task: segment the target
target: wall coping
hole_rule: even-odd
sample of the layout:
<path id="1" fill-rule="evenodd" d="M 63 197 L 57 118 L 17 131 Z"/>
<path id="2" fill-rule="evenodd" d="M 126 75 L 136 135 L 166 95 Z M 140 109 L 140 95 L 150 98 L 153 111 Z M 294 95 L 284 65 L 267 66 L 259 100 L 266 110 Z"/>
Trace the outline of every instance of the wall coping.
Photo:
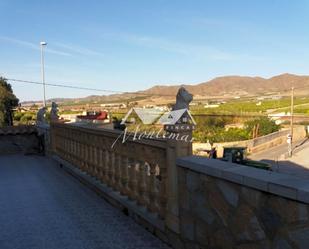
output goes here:
<path id="1" fill-rule="evenodd" d="M 36 126 L 32 125 L 20 125 L 16 126 L 12 126 L 2 127 L 0 129 L 0 136 L 13 135 L 19 135 L 28 134 L 37 133 L 37 129 Z"/>
<path id="2" fill-rule="evenodd" d="M 177 166 L 191 170 L 200 173 L 208 175 L 229 181 L 266 192 L 295 200 L 309 204 L 309 180 L 307 179 L 287 174 L 264 170 L 222 161 L 198 156 L 181 157 L 177 159 Z"/>
<path id="3" fill-rule="evenodd" d="M 91 127 L 83 124 L 74 124 L 76 123 L 69 124 L 57 123 L 53 123 L 50 127 L 55 127 L 71 129 L 76 131 L 85 132 L 95 135 L 102 136 L 110 137 L 115 139 L 122 134 L 123 134 L 123 131 L 104 128 Z M 134 133 L 130 132 L 127 133 L 126 141 L 149 146 L 154 147 L 161 148 L 165 149 L 167 145 L 167 141 L 166 139 L 158 138 L 143 138 L 135 140 L 133 140 L 133 137 Z"/>

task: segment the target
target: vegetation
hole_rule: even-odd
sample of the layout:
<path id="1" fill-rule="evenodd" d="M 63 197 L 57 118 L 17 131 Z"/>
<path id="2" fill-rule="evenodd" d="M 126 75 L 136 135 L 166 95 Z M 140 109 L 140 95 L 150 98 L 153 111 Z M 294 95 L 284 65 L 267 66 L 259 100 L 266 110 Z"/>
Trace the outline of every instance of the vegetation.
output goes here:
<path id="1" fill-rule="evenodd" d="M 193 132 L 193 136 L 195 141 L 204 142 L 210 141 L 211 143 L 216 142 L 223 142 L 233 141 L 244 140 L 248 139 L 248 135 L 244 129 L 238 128 L 233 128 L 226 130 L 224 126 L 233 122 L 233 118 L 225 117 L 216 117 L 198 116 L 194 116 L 195 120 L 197 124 L 196 128 Z"/>
<path id="2" fill-rule="evenodd" d="M 247 133 L 251 135 L 250 138 L 253 138 L 266 135 L 280 130 L 280 126 L 275 123 L 275 121 L 268 119 L 270 118 L 264 117 L 260 117 L 260 118 L 252 120 L 245 122 L 245 129 Z"/>
<path id="3" fill-rule="evenodd" d="M 18 125 L 24 125 L 33 124 L 35 122 L 36 118 L 36 113 L 34 112 L 30 112 L 31 111 L 27 112 L 15 112 L 14 115 L 14 123 Z"/>
<path id="4" fill-rule="evenodd" d="M 194 130 L 193 135 L 195 141 L 204 142 L 208 141 L 212 143 L 217 142 L 223 142 L 240 141 L 250 139 L 255 135 L 260 136 L 266 135 L 279 130 L 280 126 L 276 125 L 275 122 L 266 117 L 256 118 L 258 119 L 249 120 L 244 122 L 244 128 L 226 128 L 226 125 L 233 123 L 234 119 L 229 117 L 200 117 L 195 117 L 197 124 L 196 130 Z"/>
<path id="5" fill-rule="evenodd" d="M 290 112 L 290 106 L 291 102 L 289 97 L 285 97 L 277 100 L 263 100 L 259 101 L 255 100 L 233 100 L 226 103 L 221 104 L 216 108 L 204 108 L 204 105 L 200 104 L 196 106 L 192 106 L 191 111 L 194 114 L 235 114 L 239 115 L 254 114 L 258 114 L 262 115 L 270 111 L 283 112 Z M 294 101 L 295 108 L 293 112 L 298 113 L 309 114 L 308 110 L 309 110 L 309 97 L 296 97 Z"/>
<path id="6" fill-rule="evenodd" d="M 8 126 L 13 125 L 13 108 L 17 107 L 19 101 L 13 93 L 13 91 L 11 85 L 7 83 L 6 79 L 0 77 L 0 127 L 3 126 Z"/>

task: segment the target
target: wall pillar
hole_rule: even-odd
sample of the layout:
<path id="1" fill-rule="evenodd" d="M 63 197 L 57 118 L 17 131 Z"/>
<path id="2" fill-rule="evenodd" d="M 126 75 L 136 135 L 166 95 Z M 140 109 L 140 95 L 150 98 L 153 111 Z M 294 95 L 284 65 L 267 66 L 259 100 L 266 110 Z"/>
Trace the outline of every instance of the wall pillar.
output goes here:
<path id="1" fill-rule="evenodd" d="M 167 125 L 163 128 L 167 133 L 166 137 L 167 139 L 167 193 L 167 204 L 166 223 L 167 227 L 178 234 L 180 230 L 179 221 L 179 215 L 178 192 L 178 178 L 176 160 L 179 157 L 189 156 L 192 155 L 192 131 L 195 126 L 188 124 L 178 124 L 174 125 Z"/>

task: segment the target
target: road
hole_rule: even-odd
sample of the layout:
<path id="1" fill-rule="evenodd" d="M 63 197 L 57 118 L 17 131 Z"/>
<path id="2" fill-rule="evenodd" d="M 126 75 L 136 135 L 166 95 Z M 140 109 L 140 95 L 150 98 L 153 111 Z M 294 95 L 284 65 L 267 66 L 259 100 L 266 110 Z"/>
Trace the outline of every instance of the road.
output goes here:
<path id="1" fill-rule="evenodd" d="M 281 158 L 282 156 L 288 152 L 288 145 L 289 144 L 285 143 L 284 144 L 277 146 L 262 152 L 250 155 L 249 158 L 253 160 L 260 160 L 264 159 L 273 160 L 277 160 Z M 300 139 L 302 140 L 295 141 L 293 144 L 293 150 L 297 150 L 305 148 L 307 146 L 309 146 L 309 141 L 306 139 Z"/>
<path id="2" fill-rule="evenodd" d="M 309 139 L 305 139 L 299 140 L 294 142 L 293 151 L 293 155 L 291 158 L 287 157 L 287 144 L 285 144 L 269 149 L 266 151 L 248 156 L 249 159 L 266 162 L 271 164 L 274 171 L 296 175 L 305 178 L 309 178 L 309 156 L 308 158 L 309 150 Z"/>

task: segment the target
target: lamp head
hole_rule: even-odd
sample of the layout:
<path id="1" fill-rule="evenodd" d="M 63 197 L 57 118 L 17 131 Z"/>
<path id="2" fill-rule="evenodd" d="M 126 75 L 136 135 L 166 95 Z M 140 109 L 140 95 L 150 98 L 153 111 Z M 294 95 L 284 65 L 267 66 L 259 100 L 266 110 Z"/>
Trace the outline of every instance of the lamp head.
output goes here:
<path id="1" fill-rule="evenodd" d="M 47 43 L 43 41 L 41 42 L 40 43 L 41 46 L 46 46 L 47 44 Z"/>

